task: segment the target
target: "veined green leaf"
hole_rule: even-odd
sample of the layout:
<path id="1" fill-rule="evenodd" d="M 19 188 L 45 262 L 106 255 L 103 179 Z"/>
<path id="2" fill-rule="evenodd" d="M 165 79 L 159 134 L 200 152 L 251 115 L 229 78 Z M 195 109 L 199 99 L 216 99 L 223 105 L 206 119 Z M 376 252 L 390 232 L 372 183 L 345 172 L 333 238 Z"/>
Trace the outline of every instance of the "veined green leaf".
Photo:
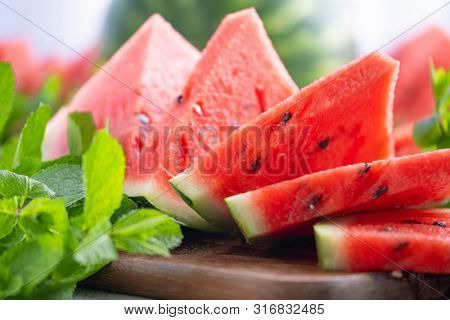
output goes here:
<path id="1" fill-rule="evenodd" d="M 0 298 L 4 298 L 17 295 L 22 292 L 29 292 L 35 286 L 43 280 L 56 268 L 64 253 L 64 244 L 61 238 L 48 235 L 43 235 L 32 241 L 22 242 L 16 246 L 9 249 L 0 255 Z"/>
<path id="2" fill-rule="evenodd" d="M 96 134 L 90 147 L 83 157 L 83 168 L 85 187 L 85 199 L 83 215 L 84 215 L 84 228 L 87 229 L 91 228 L 97 224 L 108 221 L 116 209 L 120 207 L 122 199 L 122 193 L 125 170 L 125 160 L 123 152 L 119 143 L 103 130 Z"/>
<path id="3" fill-rule="evenodd" d="M 55 198 L 62 199 L 65 201 L 66 208 L 76 203 L 80 200 L 84 198 L 84 190 L 83 175 L 81 167 L 79 165 L 71 164 L 61 164 L 59 165 L 55 165 L 41 170 L 32 176 L 33 179 L 41 182 L 56 192 Z"/>
<path id="4" fill-rule="evenodd" d="M 16 225 L 17 221 L 17 216 L 18 204 L 17 199 L 13 198 L 8 199 L 0 199 L 0 239 L 2 239 L 10 234 L 13 230 Z"/>
<path id="5" fill-rule="evenodd" d="M 31 175 L 39 169 L 41 164 L 41 146 L 43 139 L 46 125 L 51 116 L 52 111 L 50 107 L 46 105 L 41 105 L 28 119 L 20 135 L 18 144 L 12 166 L 15 172 L 22 174 Z"/>
<path id="6" fill-rule="evenodd" d="M 22 210 L 19 217 L 19 225 L 26 235 L 28 239 L 32 239 L 44 234 L 50 234 L 57 235 L 64 239 L 67 234 L 69 226 L 69 222 L 67 213 L 65 209 L 63 200 L 54 200 L 46 198 L 33 199 L 26 207 L 25 206 Z"/>
<path id="7" fill-rule="evenodd" d="M 96 129 L 92 115 L 90 112 L 73 112 L 68 117 L 67 131 L 68 143 L 70 154 L 77 155 L 82 155 L 88 148 L 90 144 L 95 133 Z"/>
<path id="8" fill-rule="evenodd" d="M 132 200 L 126 196 L 124 195 L 122 199 L 121 205 L 114 213 L 111 218 L 111 223 L 115 223 L 118 219 L 129 212 L 138 208 L 138 205 Z"/>
<path id="9" fill-rule="evenodd" d="M 118 249 L 131 253 L 150 254 L 156 254 L 166 256 L 170 254 L 169 250 L 179 245 L 183 237 L 181 231 L 180 227 L 173 219 L 154 209 L 139 209 L 131 212 L 117 220 L 113 227 L 112 236 L 115 244 Z"/>
<path id="10" fill-rule="evenodd" d="M 6 198 L 12 198 L 16 196 L 20 196 L 32 199 L 42 197 L 54 197 L 55 193 L 49 188 L 44 184 L 26 176 L 17 174 L 9 171 L 4 170 L 0 170 L 0 196 Z"/>
<path id="11" fill-rule="evenodd" d="M 117 251 L 109 234 L 110 232 L 111 226 L 109 222 L 105 222 L 100 224 L 96 224 L 95 227 L 91 228 L 81 242 L 79 246 L 75 251 L 73 256 L 75 261 L 84 266 L 102 266 L 118 258 Z"/>
<path id="12" fill-rule="evenodd" d="M 14 159 L 15 152 L 17 148 L 18 142 L 18 138 L 16 137 L 12 137 L 5 142 L 1 148 L 0 165 L 0 169 L 11 170 L 13 161 Z"/>

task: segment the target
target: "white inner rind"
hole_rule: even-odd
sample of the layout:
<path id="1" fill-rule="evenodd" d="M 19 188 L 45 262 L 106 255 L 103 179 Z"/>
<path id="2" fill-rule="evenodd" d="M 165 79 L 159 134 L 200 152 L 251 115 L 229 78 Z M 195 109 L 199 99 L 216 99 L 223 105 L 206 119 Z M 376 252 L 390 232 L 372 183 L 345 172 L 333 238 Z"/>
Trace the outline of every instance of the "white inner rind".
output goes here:
<path id="1" fill-rule="evenodd" d="M 219 231 L 200 216 L 181 199 L 174 194 L 174 191 L 160 186 L 153 181 L 146 180 L 142 181 L 125 181 L 124 188 L 124 193 L 129 196 L 144 196 L 150 203 L 163 212 L 169 215 L 182 224 L 192 228 L 204 231 L 217 232 Z"/>
<path id="2" fill-rule="evenodd" d="M 240 194 L 226 198 L 225 202 L 230 210 L 232 216 L 242 232 L 244 236 L 248 241 L 259 236 L 264 235 L 267 231 L 266 225 L 257 209 L 255 205 L 252 204 L 249 193 L 243 193 L 245 194 Z"/>
<path id="3" fill-rule="evenodd" d="M 343 241 L 345 240 L 346 234 L 340 227 L 331 223 L 322 222 L 314 225 L 314 231 L 319 262 L 322 268 L 326 270 L 346 270 L 348 267 L 347 259 L 345 253 L 341 250 Z"/>
<path id="4" fill-rule="evenodd" d="M 231 233 L 236 233 L 237 227 L 226 207 L 218 205 L 214 197 L 208 191 L 208 189 L 201 187 L 201 183 L 196 183 L 194 177 L 188 173 L 181 173 L 169 181 L 173 188 L 190 202 L 193 209 L 205 219 L 212 224 L 230 232 Z"/>

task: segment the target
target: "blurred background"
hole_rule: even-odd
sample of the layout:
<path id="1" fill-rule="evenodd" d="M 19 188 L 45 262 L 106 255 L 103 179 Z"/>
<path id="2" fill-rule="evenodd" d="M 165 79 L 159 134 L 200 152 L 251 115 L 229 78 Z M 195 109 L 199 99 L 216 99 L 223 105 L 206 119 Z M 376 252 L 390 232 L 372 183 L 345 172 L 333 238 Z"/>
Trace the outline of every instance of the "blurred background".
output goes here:
<path id="1" fill-rule="evenodd" d="M 138 27 L 151 13 L 158 12 L 173 24 L 176 29 L 201 50 L 224 14 L 251 6 L 256 7 L 263 20 L 274 45 L 296 81 L 302 86 L 346 62 L 355 56 L 374 50 L 443 4 L 444 0 L 376 0 L 368 1 L 346 0 L 150 0 L 43 0 L 36 1 L 21 0 L 0 0 L 0 40 L 21 36 L 27 38 L 38 55 L 58 55 L 67 59 L 75 54 L 70 50 L 22 17 L 8 9 L 5 4 L 35 23 L 77 51 L 85 53 L 97 46 L 101 49 L 102 58 L 110 56 Z M 403 37 L 410 36 L 427 25 L 439 23 L 449 27 L 450 13 L 448 6 Z"/>
<path id="2" fill-rule="evenodd" d="M 396 126 L 409 124 L 403 132 L 412 144 L 412 123 L 430 116 L 434 110 L 434 99 L 431 87 L 430 72 L 430 60 L 438 67 L 450 69 L 450 5 L 437 11 L 447 0 L 263 0 L 38 0 L 0 0 L 0 61 L 11 61 L 16 75 L 17 91 L 13 113 L 7 125 L 7 130 L 0 142 L 17 133 L 29 113 L 42 101 L 50 103 L 56 109 L 68 102 L 73 94 L 95 71 L 92 61 L 101 65 L 113 54 L 152 13 L 158 12 L 199 49 L 203 48 L 222 18 L 228 13 L 249 7 L 255 7 L 262 19 L 274 46 L 297 84 L 302 87 L 355 58 L 380 48 L 400 61 L 401 65 L 394 103 L 394 121 Z M 413 26 L 426 17 L 424 22 Z"/>

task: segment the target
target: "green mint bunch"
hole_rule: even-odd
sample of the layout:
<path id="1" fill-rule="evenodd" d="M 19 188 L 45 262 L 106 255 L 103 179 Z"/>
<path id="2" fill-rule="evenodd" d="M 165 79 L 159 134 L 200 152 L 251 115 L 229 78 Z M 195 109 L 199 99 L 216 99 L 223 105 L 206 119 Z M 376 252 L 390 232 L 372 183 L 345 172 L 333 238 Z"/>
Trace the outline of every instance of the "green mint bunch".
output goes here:
<path id="1" fill-rule="evenodd" d="M 40 105 L 26 121 L 20 135 L 8 139 L 0 146 L 0 298 L 19 299 L 70 299 L 77 283 L 93 274 L 112 261 L 118 259 L 118 250 L 130 253 L 168 256 L 171 249 L 179 245 L 182 239 L 180 227 L 173 219 L 124 195 L 122 190 L 125 172 L 125 159 L 120 144 L 105 130 L 96 131 L 91 113 L 72 113 L 68 120 L 68 143 L 70 154 L 52 161 L 42 161 L 41 150 L 46 125 L 51 116 L 52 110 L 48 105 Z M 14 90 L 14 77 L 11 67 L 7 64 L 0 63 L 0 137 L 13 110 Z"/>

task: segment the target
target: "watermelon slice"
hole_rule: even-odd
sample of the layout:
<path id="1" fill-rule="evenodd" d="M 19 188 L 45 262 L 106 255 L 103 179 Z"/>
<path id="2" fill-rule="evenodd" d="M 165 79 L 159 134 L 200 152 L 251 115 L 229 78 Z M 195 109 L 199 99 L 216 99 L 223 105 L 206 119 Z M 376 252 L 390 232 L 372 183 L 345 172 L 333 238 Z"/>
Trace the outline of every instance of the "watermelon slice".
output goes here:
<path id="1" fill-rule="evenodd" d="M 415 154 L 421 152 L 421 150 L 416 144 L 413 137 L 414 123 L 410 123 L 398 127 L 394 129 L 395 151 L 395 156 L 402 156 Z"/>
<path id="2" fill-rule="evenodd" d="M 209 152 L 213 146 L 225 140 L 233 130 L 252 119 L 269 108 L 293 94 L 298 89 L 290 77 L 273 48 L 260 19 L 254 9 L 248 9 L 226 16 L 207 45 L 199 62 L 189 80 L 183 94 L 183 106 L 187 111 L 187 119 L 193 134 L 184 138 L 189 152 L 183 161 L 188 167 Z M 217 223 L 220 227 L 224 225 Z"/>
<path id="3" fill-rule="evenodd" d="M 308 175 L 292 180 L 286 181 L 242 194 L 227 198 L 226 201 L 234 217 L 248 241 L 259 239 L 296 236 L 311 230 L 310 225 L 318 218 L 325 216 L 345 215 L 351 213 L 417 207 L 427 207 L 444 202 L 450 199 L 450 148 L 431 152 L 415 155 L 376 161 L 369 164 L 358 164 L 336 168 Z"/>
<path id="4" fill-rule="evenodd" d="M 169 172 L 171 168 L 165 168 L 162 164 L 164 145 L 160 144 L 161 135 L 148 133 L 160 132 L 180 124 L 179 120 L 182 110 L 176 100 L 200 56 L 198 51 L 185 40 L 166 22 L 158 15 L 153 15 L 103 67 L 104 71 L 98 71 L 76 94 L 68 106 L 60 110 L 47 127 L 45 140 L 43 146 L 43 155 L 45 159 L 52 159 L 68 153 L 66 133 L 67 115 L 75 111 L 92 111 L 97 128 L 103 128 L 108 120 L 111 134 L 119 140 L 124 149 L 127 165 L 124 192 L 131 196 L 145 196 L 150 202 L 182 223 L 191 227 L 211 231 L 211 226 L 182 201 L 178 197 L 168 184 Z M 161 198 L 170 199 L 165 202 L 168 206 L 159 206 Z"/>
<path id="5" fill-rule="evenodd" d="M 392 52 L 392 56 L 400 61 L 400 70 L 397 88 L 396 87 L 394 106 L 394 121 L 396 125 L 400 125 L 421 120 L 433 114 L 435 105 L 433 95 L 430 71 L 430 61 L 432 61 L 435 67 L 441 67 L 445 69 L 450 69 L 450 35 L 445 29 L 435 26 L 428 29 L 400 45 L 397 49 Z"/>
<path id="6" fill-rule="evenodd" d="M 391 121 L 393 92 L 398 70 L 398 63 L 389 57 L 379 53 L 373 53 L 347 65 L 328 76 L 317 81 L 237 130 L 226 143 L 218 146 L 212 153 L 205 155 L 192 172 L 183 173 L 171 180 L 172 185 L 181 193 L 204 218 L 214 224 L 231 228 L 235 225 L 224 202 L 226 197 L 301 176 L 305 174 L 344 165 L 387 158 L 393 155 L 393 140 L 391 134 Z"/>
<path id="7" fill-rule="evenodd" d="M 314 226 L 319 261 L 322 267 L 327 270 L 336 270 L 355 271 L 404 270 L 427 273 L 450 273 L 450 210 L 436 209 L 434 210 L 413 210 L 380 212 L 358 215 L 336 219 L 331 222 L 320 222 Z"/>

